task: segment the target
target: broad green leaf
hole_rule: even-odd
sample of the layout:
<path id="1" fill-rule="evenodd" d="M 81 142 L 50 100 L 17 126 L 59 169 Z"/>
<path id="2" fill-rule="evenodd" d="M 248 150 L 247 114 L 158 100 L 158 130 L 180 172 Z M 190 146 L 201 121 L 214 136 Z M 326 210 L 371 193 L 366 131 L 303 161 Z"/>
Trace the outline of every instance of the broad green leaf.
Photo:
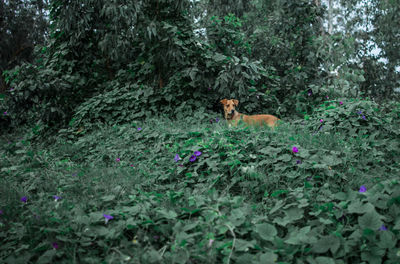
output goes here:
<path id="1" fill-rule="evenodd" d="M 366 229 L 377 230 L 381 227 L 383 223 L 381 220 L 381 216 L 374 210 L 369 212 L 368 212 L 358 218 L 358 223 L 362 229 Z"/>
<path id="2" fill-rule="evenodd" d="M 400 219 L 399 217 L 396 221 L 395 226 L 392 228 L 395 230 L 400 230 Z"/>
<path id="3" fill-rule="evenodd" d="M 284 155 L 280 155 L 277 159 L 278 160 L 282 160 L 284 162 L 289 162 L 292 158 L 292 156 L 288 154 L 282 154 Z"/>
<path id="4" fill-rule="evenodd" d="M 281 208 L 283 207 L 284 203 L 284 201 L 282 200 L 278 200 L 275 204 L 275 206 L 271 209 L 269 213 L 272 214 L 277 211 Z M 271 196 L 272 198 L 272 193 Z"/>
<path id="5" fill-rule="evenodd" d="M 184 231 L 188 231 L 193 229 L 198 226 L 199 223 L 198 222 L 195 222 L 188 224 L 182 227 L 183 232 Z"/>
<path id="6" fill-rule="evenodd" d="M 272 157 L 277 156 L 277 154 L 279 154 L 282 150 L 281 148 L 268 147 L 262 148 L 257 151 L 263 154 L 266 154 Z"/>
<path id="7" fill-rule="evenodd" d="M 299 230 L 297 228 L 294 230 L 290 232 L 289 237 L 285 242 L 289 244 L 295 245 L 299 245 L 305 243 L 312 243 L 313 239 L 307 235 L 310 231 L 311 227 L 309 226 L 305 226 L 307 227 L 304 227 Z"/>
<path id="8" fill-rule="evenodd" d="M 299 157 L 304 158 L 308 158 L 310 156 L 309 151 L 310 150 L 304 149 L 303 149 L 297 153 Z"/>
<path id="9" fill-rule="evenodd" d="M 382 263 L 382 257 L 383 257 L 385 253 L 385 249 L 381 249 L 377 247 L 371 247 L 370 249 L 362 252 L 361 255 L 361 259 L 365 261 L 370 264 L 375 264 Z"/>
<path id="10" fill-rule="evenodd" d="M 111 201 L 113 201 L 115 199 L 115 195 L 105 195 L 107 196 L 103 196 L 101 199 L 106 202 Z"/>
<path id="11" fill-rule="evenodd" d="M 341 159 L 335 156 L 331 155 L 324 155 L 322 161 L 328 165 L 329 166 L 334 166 L 342 163 Z"/>
<path id="12" fill-rule="evenodd" d="M 240 208 L 232 210 L 231 214 L 229 218 L 229 221 L 235 226 L 239 226 L 245 222 L 246 217 L 244 213 L 242 208 Z"/>
<path id="13" fill-rule="evenodd" d="M 263 223 L 261 224 L 256 224 L 255 228 L 255 232 L 260 235 L 261 238 L 268 241 L 273 241 L 274 237 L 277 235 L 277 231 L 275 227 L 275 226 L 272 225 L 267 223 Z"/>
<path id="14" fill-rule="evenodd" d="M 336 252 L 340 245 L 340 242 L 338 238 L 334 236 L 330 235 L 329 236 L 325 236 L 319 239 L 313 246 L 312 250 L 316 253 L 325 253 L 329 250 L 331 250 L 333 254 Z"/>
<path id="15" fill-rule="evenodd" d="M 272 252 L 266 252 L 268 253 L 261 254 L 259 259 L 260 263 L 265 264 L 272 264 L 277 263 L 278 257 L 279 256 Z"/>
<path id="16" fill-rule="evenodd" d="M 252 249 L 254 248 L 254 244 L 256 244 L 256 240 L 248 241 L 241 239 L 236 239 L 235 246 L 235 251 L 242 252 L 246 252 L 250 249 Z"/>
<path id="17" fill-rule="evenodd" d="M 143 256 L 144 259 L 150 263 L 160 263 L 162 260 L 162 258 L 159 252 L 151 248 L 148 250 L 147 250 Z"/>
<path id="18" fill-rule="evenodd" d="M 178 215 L 177 214 L 175 211 L 169 210 L 162 208 L 163 209 L 158 209 L 157 212 L 163 217 L 167 219 L 176 219 Z"/>
<path id="19" fill-rule="evenodd" d="M 215 61 L 219 62 L 224 61 L 227 57 L 225 55 L 218 53 L 216 53 L 213 58 Z"/>
<path id="20" fill-rule="evenodd" d="M 327 225 L 331 224 L 334 222 L 332 220 L 328 219 L 327 219 L 320 217 L 319 220 L 322 224 Z"/>
<path id="21" fill-rule="evenodd" d="M 36 263 L 42 264 L 53 263 L 53 259 L 57 252 L 57 251 L 53 249 L 49 249 L 51 250 L 48 250 L 40 256 Z"/>
<path id="22" fill-rule="evenodd" d="M 321 257 L 316 257 L 315 260 L 317 264 L 336 264 L 335 260 L 331 258 L 327 257 L 319 256 Z"/>
<path id="23" fill-rule="evenodd" d="M 300 208 L 294 207 L 291 208 L 287 209 L 286 208 L 285 213 L 286 214 L 285 219 L 286 219 L 290 222 L 292 222 L 303 218 L 304 216 L 304 210 Z"/>
<path id="24" fill-rule="evenodd" d="M 379 236 L 380 240 L 377 245 L 378 245 L 379 248 L 386 249 L 390 249 L 394 248 L 397 242 L 397 239 L 393 233 L 388 230 L 380 231 L 379 232 Z"/>
<path id="25" fill-rule="evenodd" d="M 365 203 L 359 200 L 353 200 L 348 207 L 348 212 L 351 213 L 356 213 L 360 214 L 374 211 L 374 206 L 370 203 Z"/>

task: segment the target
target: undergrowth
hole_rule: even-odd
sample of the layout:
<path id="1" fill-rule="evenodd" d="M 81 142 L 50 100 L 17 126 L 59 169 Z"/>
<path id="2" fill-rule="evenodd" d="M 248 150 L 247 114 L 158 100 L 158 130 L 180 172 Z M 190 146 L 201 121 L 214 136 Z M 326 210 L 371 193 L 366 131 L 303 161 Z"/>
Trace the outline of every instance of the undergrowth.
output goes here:
<path id="1" fill-rule="evenodd" d="M 0 188 L 0 262 L 5 263 L 313 263 L 400 263 L 400 186 L 398 105 L 382 112 L 370 102 L 330 101 L 315 110 L 313 115 L 302 120 L 284 121 L 274 130 L 243 127 L 229 128 L 224 121 L 209 115 L 193 113 L 197 118 L 189 117 L 176 122 L 164 117 L 99 128 L 72 127 L 59 131 L 59 135 L 43 139 L 38 126 L 17 136 L 13 134 L 1 136 L 0 165 L 1 169 Z"/>

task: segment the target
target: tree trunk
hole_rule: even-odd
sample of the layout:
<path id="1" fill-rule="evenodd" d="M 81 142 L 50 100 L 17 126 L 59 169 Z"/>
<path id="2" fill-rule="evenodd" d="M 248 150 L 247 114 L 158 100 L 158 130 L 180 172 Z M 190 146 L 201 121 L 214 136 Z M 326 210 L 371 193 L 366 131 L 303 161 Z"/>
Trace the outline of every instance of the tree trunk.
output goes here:
<path id="1" fill-rule="evenodd" d="M 334 0 L 328 0 L 328 34 L 331 35 L 333 30 L 333 23 L 332 18 L 333 20 L 332 16 L 333 10 L 332 1 Z"/>
<path id="2" fill-rule="evenodd" d="M 324 34 L 323 21 L 321 16 L 319 16 L 318 19 L 318 21 L 320 25 L 320 35 L 322 35 L 323 37 Z M 319 8 L 321 7 L 321 4 L 319 0 L 314 0 L 315 5 Z"/>

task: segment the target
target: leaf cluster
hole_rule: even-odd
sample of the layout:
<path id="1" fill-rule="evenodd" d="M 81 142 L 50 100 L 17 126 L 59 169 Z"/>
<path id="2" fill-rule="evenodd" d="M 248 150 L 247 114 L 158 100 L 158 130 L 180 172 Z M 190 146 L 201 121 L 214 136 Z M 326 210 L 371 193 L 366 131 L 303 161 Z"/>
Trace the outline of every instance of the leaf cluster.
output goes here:
<path id="1" fill-rule="evenodd" d="M 138 120 L 128 125 L 109 126 L 90 131 L 83 130 L 78 135 L 66 130 L 52 143 L 34 142 L 36 127 L 22 138 L 7 138 L 0 153 L 1 173 L 5 175 L 1 180 L 2 203 L 0 218 L 1 237 L 3 241 L 0 259 L 7 262 L 67 263 L 74 259 L 82 263 L 131 261 L 145 263 L 207 263 L 226 262 L 273 263 L 277 261 L 288 263 L 343 263 L 368 261 L 374 263 L 397 263 L 400 237 L 399 212 L 398 151 L 389 146 L 396 141 L 393 133 L 380 138 L 376 135 L 374 142 L 387 144 L 363 151 L 372 142 L 367 138 L 350 134 L 352 128 L 340 130 L 341 134 L 319 132 L 315 134 L 309 131 L 308 124 L 282 124 L 273 131 L 243 127 L 229 129 L 223 121 L 217 121 L 199 111 L 193 113 L 199 120 L 183 119 L 178 122 L 165 118 Z M 384 112 L 368 112 L 373 103 L 362 100 L 346 107 L 352 109 L 361 106 L 369 114 L 384 117 Z M 398 127 L 398 119 L 390 119 L 389 126 Z M 354 127 L 374 130 L 361 122 Z M 104 214 L 114 218 L 105 222 Z M 19 200 L 27 195 L 27 204 Z M 55 202 L 53 195 L 63 197 Z M 293 152 L 293 146 L 297 146 L 298 152 Z"/>

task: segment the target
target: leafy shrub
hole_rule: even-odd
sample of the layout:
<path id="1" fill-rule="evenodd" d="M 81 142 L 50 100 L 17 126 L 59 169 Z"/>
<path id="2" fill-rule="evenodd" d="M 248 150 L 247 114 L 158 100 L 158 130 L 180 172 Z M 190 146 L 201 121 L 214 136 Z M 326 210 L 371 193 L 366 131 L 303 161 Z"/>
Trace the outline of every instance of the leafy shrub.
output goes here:
<path id="1" fill-rule="evenodd" d="M 8 99 L 5 94 L 0 93 L 0 128 L 4 130 L 5 130 L 9 127 L 10 121 L 10 119 L 9 114 L 10 114 L 7 103 L 6 102 Z"/>
<path id="2" fill-rule="evenodd" d="M 386 113 L 381 106 L 371 100 L 349 99 L 344 99 L 342 100 L 336 100 L 326 101 L 317 108 L 315 108 L 312 116 L 306 115 L 307 124 L 312 130 L 317 131 L 333 133 L 340 132 L 352 137 L 358 137 L 362 136 L 376 138 L 384 138 L 390 135 L 398 135 L 398 122 L 394 119 L 399 110 L 399 105 L 394 104 L 391 112 Z"/>
<path id="3" fill-rule="evenodd" d="M 210 263 L 243 262 L 264 263 L 301 261 L 306 262 L 356 263 L 369 260 L 394 263 L 398 260 L 400 235 L 397 216 L 400 209 L 398 175 L 400 167 L 390 159 L 375 163 L 374 151 L 363 153 L 358 149 L 368 140 L 361 137 L 358 142 L 345 135 L 318 133 L 314 135 L 305 127 L 284 123 L 273 131 L 240 127 L 228 129 L 224 121 L 187 118 L 174 123 L 166 118 L 154 118 L 123 125 L 107 126 L 70 138 L 70 131 L 63 131 L 53 144 L 29 142 L 33 130 L 22 138 L 8 135 L 1 139 L 0 160 L 1 173 L 6 176 L 0 179 L 1 204 L 0 223 L 0 237 L 3 243 L 0 260 L 7 263 L 30 262 L 46 263 L 78 261 L 82 263 L 131 261 L 145 263 Z M 385 155 L 391 152 L 390 148 L 381 148 Z M 126 98 L 116 96 L 122 104 Z"/>
<path id="4" fill-rule="evenodd" d="M 38 62 L 34 64 L 29 64 L 25 63 L 16 67 L 12 70 L 5 72 L 6 80 L 10 87 L 9 98 L 7 104 L 14 127 L 26 123 L 35 123 L 39 121 L 44 124 L 54 126 L 64 125 L 77 105 L 86 97 L 94 92 L 97 83 L 101 83 L 102 79 L 100 78 L 95 81 L 93 77 L 89 78 L 83 77 L 86 70 L 82 69 L 72 72 L 72 69 L 79 67 L 77 61 L 65 58 L 70 51 L 64 46 L 60 47 L 56 52 L 49 52 L 56 48 L 53 46 L 48 49 L 45 46 L 41 51 L 37 51 Z"/>

